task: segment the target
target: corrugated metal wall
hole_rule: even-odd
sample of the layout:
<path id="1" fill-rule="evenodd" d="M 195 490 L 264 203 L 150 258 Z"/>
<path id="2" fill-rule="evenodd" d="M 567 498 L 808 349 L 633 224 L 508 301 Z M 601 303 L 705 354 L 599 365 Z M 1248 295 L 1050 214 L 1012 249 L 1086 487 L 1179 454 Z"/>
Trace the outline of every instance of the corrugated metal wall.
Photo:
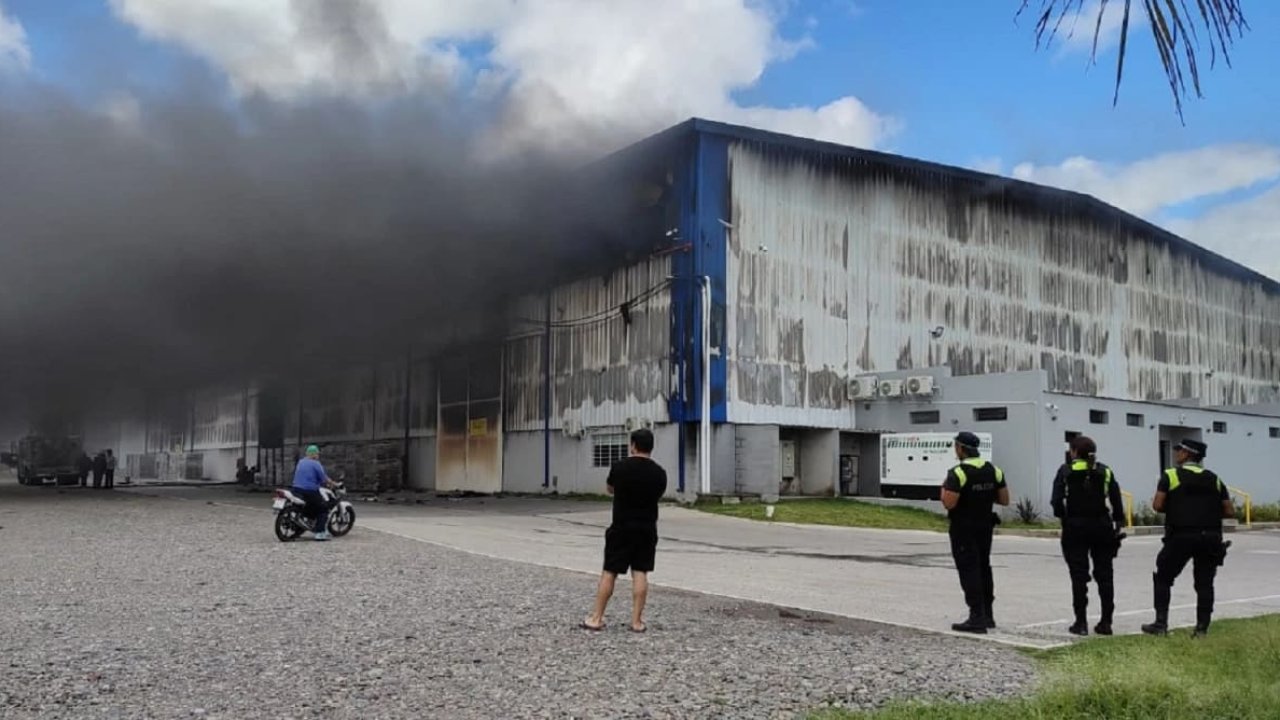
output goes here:
<path id="1" fill-rule="evenodd" d="M 1280 296 L 1260 285 L 1205 269 L 1194 256 L 1126 225 L 1082 216 L 1063 200 L 1058 208 L 1017 203 L 998 191 L 983 196 L 940 175 L 878 167 L 853 158 L 805 158 L 792 152 L 736 142 L 730 150 L 732 226 L 728 263 L 731 421 L 778 422 L 792 416 L 778 409 L 834 410 L 845 406 L 845 381 L 858 373 L 949 365 L 955 375 L 1046 369 L 1053 391 L 1150 400 L 1198 397 L 1206 404 L 1257 402 L 1276 398 L 1280 375 Z"/>
<path id="2" fill-rule="evenodd" d="M 403 438 L 404 429 L 406 361 L 401 359 L 354 367 L 323 378 L 313 379 L 303 384 L 301 399 L 296 389 L 291 393 L 285 413 L 285 441 L 296 444 L 300 437 L 303 444 L 348 441 Z M 434 431 L 436 424 L 436 381 L 434 364 L 416 358 L 412 365 L 409 390 L 410 400 L 410 437 L 419 437 Z M 300 416 L 302 423 L 301 434 L 298 425 Z"/>
<path id="3" fill-rule="evenodd" d="M 667 400 L 671 379 L 669 358 L 671 345 L 669 258 L 652 258 L 606 276 L 582 280 L 551 291 L 553 380 L 552 427 L 559 430 L 566 412 L 577 415 L 586 428 L 623 426 L 627 418 L 638 417 L 660 422 L 668 420 Z M 545 295 L 524 298 L 513 305 L 514 336 L 507 341 L 505 429 L 509 431 L 542 430 Z M 624 319 L 620 307 L 629 302 L 629 323 Z"/>
<path id="4" fill-rule="evenodd" d="M 249 394 L 246 388 L 225 387 L 205 389 L 194 394 L 192 398 L 193 449 L 198 451 L 241 447 L 245 429 L 245 402 L 249 401 L 249 423 L 256 425 L 256 394 Z M 255 445 L 257 440 L 254 428 L 250 428 L 249 442 Z"/>

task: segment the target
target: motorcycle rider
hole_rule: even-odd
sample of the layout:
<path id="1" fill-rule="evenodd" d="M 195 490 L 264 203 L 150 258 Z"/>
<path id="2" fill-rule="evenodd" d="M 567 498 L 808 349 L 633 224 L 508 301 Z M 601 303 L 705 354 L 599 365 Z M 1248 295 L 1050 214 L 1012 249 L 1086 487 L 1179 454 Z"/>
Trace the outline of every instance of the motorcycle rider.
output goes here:
<path id="1" fill-rule="evenodd" d="M 313 523 L 315 541 L 325 541 L 331 539 L 331 534 L 327 530 L 327 522 L 329 507 L 320 491 L 322 487 L 334 487 L 338 484 L 328 477 L 319 460 L 319 448 L 315 445 L 309 445 L 306 449 L 305 457 L 299 460 L 295 470 L 291 491 L 306 501 L 306 511 Z"/>

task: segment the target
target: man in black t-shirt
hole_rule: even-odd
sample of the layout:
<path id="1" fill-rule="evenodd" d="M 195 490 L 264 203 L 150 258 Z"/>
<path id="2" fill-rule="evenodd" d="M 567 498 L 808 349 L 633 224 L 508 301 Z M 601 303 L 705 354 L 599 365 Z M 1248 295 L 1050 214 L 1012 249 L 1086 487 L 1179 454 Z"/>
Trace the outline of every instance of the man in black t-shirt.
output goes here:
<path id="1" fill-rule="evenodd" d="M 606 530 L 603 571 L 599 583 L 593 612 L 580 624 L 582 628 L 594 631 L 603 630 L 605 611 L 613 593 L 617 577 L 630 571 L 632 575 L 633 605 L 630 629 L 634 632 L 644 632 L 646 628 L 642 618 L 648 590 L 647 574 L 654 569 L 657 540 L 658 504 L 666 490 L 667 478 L 664 469 L 650 458 L 655 443 L 652 431 L 641 428 L 630 435 L 630 456 L 611 467 L 607 482 L 607 490 L 613 497 L 612 525 Z"/>

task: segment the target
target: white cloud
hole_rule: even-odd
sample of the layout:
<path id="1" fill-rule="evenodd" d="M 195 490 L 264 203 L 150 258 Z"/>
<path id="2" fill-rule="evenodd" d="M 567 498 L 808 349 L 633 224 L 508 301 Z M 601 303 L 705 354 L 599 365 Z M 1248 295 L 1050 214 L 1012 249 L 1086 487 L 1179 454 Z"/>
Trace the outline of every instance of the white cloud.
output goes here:
<path id="1" fill-rule="evenodd" d="M 1090 194 L 1137 215 L 1150 216 L 1160 210 L 1193 200 L 1218 195 L 1280 178 L 1280 147 L 1243 144 L 1209 146 L 1193 150 L 1161 154 L 1126 165 L 1104 163 L 1084 157 L 1072 157 L 1055 166 L 1037 166 L 1029 163 L 1017 164 L 1012 173 L 1015 178 Z"/>
<path id="2" fill-rule="evenodd" d="M 4 8 L 0 5 L 0 70 L 13 69 L 25 70 L 30 67 L 31 55 L 23 26 L 16 20 L 6 15 Z"/>
<path id="3" fill-rule="evenodd" d="M 584 129 L 606 127 L 616 136 L 643 134 L 695 115 L 863 146 L 877 146 L 895 131 L 895 123 L 852 97 L 837 98 L 822 107 L 743 107 L 732 100 L 732 92 L 755 84 L 768 66 L 805 49 L 807 41 L 781 37 L 777 27 L 787 4 L 742 0 L 540 0 L 531 3 L 502 0 L 258 0 L 111 0 L 117 15 L 153 38 L 181 45 L 225 71 L 236 91 L 264 93 L 286 99 L 318 94 L 357 96 L 439 87 L 431 83 L 457 83 L 472 77 L 467 62 L 454 48 L 460 41 L 486 43 L 486 53 L 471 89 L 481 94 L 503 91 L 509 101 L 502 125 L 505 141 L 518 144 L 581 141 Z"/>
<path id="4" fill-rule="evenodd" d="M 1097 51 L 1100 56 L 1118 45 L 1124 18 L 1124 0 L 1108 0 L 1104 9 L 1099 0 L 1089 0 L 1080 9 L 1064 18 L 1060 31 L 1063 50 L 1070 52 L 1091 53 L 1094 47 L 1095 31 L 1097 36 Z M 1130 12 L 1129 25 L 1130 40 L 1141 35 L 1148 22 L 1145 11 L 1139 4 L 1135 4 Z M 1100 10 L 1102 14 L 1101 26 L 1097 23 Z"/>
<path id="5" fill-rule="evenodd" d="M 1247 265 L 1280 281 L 1280 184 L 1247 200 L 1222 205 L 1212 209 L 1200 217 L 1192 220 L 1178 220 L 1165 223 L 1168 229 L 1186 238 Z"/>

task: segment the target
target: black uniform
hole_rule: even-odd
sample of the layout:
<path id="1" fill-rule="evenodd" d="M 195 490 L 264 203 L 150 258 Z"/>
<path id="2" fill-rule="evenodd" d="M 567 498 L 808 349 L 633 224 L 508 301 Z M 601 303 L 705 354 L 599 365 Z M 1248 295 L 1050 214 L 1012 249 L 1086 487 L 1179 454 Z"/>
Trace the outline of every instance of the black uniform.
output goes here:
<path id="1" fill-rule="evenodd" d="M 994 585 L 990 559 L 995 521 L 993 508 L 999 489 L 1006 486 L 1003 471 L 985 459 L 975 457 L 966 459 L 948 471 L 943 488 L 959 495 L 959 502 L 948 514 L 950 521 L 949 531 L 952 553 L 970 614 L 970 622 L 981 621 L 986 628 L 994 627 L 993 613 Z"/>
<path id="2" fill-rule="evenodd" d="M 1102 611 L 1098 632 L 1109 632 L 1114 612 L 1113 559 L 1118 549 L 1118 533 L 1124 518 L 1120 488 L 1112 470 L 1100 462 L 1091 467 L 1087 461 L 1078 460 L 1060 467 L 1054 482 L 1051 503 L 1055 517 L 1062 518 L 1061 548 L 1071 577 L 1073 607 L 1077 626 L 1085 627 L 1091 559 L 1093 567 L 1092 578 L 1097 584 Z"/>
<path id="3" fill-rule="evenodd" d="M 1158 492 L 1165 492 L 1165 534 L 1162 548 L 1157 557 L 1154 578 L 1156 625 L 1166 627 L 1172 585 L 1189 561 L 1193 563 L 1193 574 L 1197 600 L 1197 631 L 1207 630 L 1214 606 L 1214 579 L 1225 554 L 1222 529 L 1223 502 L 1230 499 L 1228 488 L 1216 474 L 1193 463 L 1185 463 L 1180 467 L 1166 470 L 1157 487 Z"/>

